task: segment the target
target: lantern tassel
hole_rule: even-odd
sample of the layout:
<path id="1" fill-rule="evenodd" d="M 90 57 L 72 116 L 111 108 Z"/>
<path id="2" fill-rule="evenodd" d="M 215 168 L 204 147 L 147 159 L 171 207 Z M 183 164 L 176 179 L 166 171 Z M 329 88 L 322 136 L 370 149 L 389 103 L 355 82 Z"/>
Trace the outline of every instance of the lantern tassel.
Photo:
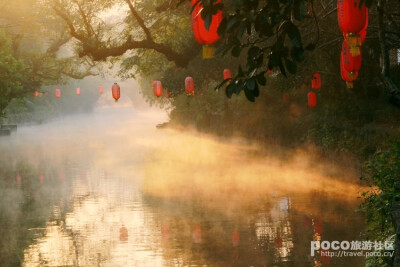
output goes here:
<path id="1" fill-rule="evenodd" d="M 215 47 L 211 45 L 203 45 L 202 48 L 202 55 L 203 59 L 209 59 L 214 57 Z"/>
<path id="2" fill-rule="evenodd" d="M 346 82 L 346 85 L 348 89 L 352 89 L 353 87 L 353 82 Z"/>

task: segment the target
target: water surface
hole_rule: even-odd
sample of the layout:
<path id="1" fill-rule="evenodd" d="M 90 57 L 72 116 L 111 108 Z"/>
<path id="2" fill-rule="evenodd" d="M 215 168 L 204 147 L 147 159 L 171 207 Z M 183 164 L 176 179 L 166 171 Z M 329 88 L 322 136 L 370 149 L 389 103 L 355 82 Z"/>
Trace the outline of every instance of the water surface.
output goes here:
<path id="1" fill-rule="evenodd" d="M 0 230 L 3 237 L 0 241 L 0 261 L 6 266 L 279 266 L 363 266 L 363 258 L 331 258 L 310 255 L 310 240 L 359 240 L 364 220 L 354 212 L 358 205 L 357 196 L 360 189 L 355 174 L 312 157 L 308 150 L 280 151 L 275 148 L 265 151 L 240 139 L 223 140 L 191 131 L 159 130 L 154 126 L 167 120 L 165 114 L 154 112 L 138 112 L 131 108 L 100 109 L 92 114 L 64 118 L 44 125 L 20 127 L 13 136 L 0 139 L 0 198 Z"/>

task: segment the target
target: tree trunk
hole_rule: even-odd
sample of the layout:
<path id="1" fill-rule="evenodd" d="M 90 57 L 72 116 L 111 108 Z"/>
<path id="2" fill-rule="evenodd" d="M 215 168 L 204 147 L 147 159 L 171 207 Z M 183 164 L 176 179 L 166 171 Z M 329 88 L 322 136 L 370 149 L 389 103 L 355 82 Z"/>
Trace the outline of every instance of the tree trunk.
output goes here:
<path id="1" fill-rule="evenodd" d="M 390 103 L 396 107 L 400 108 L 400 91 L 396 84 L 393 81 L 390 76 L 390 60 L 388 47 L 385 34 L 384 13 L 384 5 L 386 0 L 380 0 L 377 2 L 378 20 L 378 32 L 380 44 L 381 53 L 382 61 L 382 71 L 380 77 L 385 86 L 389 90 L 390 98 Z"/>
<path id="2" fill-rule="evenodd" d="M 392 204 L 392 219 L 395 230 L 396 237 L 395 238 L 395 249 L 393 257 L 393 262 L 392 266 L 400 266 L 400 197 L 396 197 L 393 203 Z"/>

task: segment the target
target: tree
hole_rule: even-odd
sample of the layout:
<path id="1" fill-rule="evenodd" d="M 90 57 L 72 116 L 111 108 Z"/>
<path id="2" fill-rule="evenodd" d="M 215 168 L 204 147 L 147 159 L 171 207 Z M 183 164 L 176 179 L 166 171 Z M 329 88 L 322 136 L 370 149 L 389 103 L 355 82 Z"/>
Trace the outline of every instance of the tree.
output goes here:
<path id="1" fill-rule="evenodd" d="M 179 31 L 182 30 L 181 22 L 185 17 L 179 16 L 183 9 L 177 9 L 176 12 L 163 12 L 162 14 L 155 11 L 157 7 L 162 1 L 144 1 L 132 3 L 132 0 L 98 0 L 94 1 L 72 0 L 61 0 L 55 2 L 52 6 L 56 14 L 62 18 L 68 26 L 70 35 L 79 41 L 78 55 L 81 57 L 88 56 L 97 61 L 103 61 L 110 57 L 117 57 L 122 55 L 131 50 L 146 49 L 155 51 L 165 56 L 168 60 L 173 62 L 178 66 L 185 67 L 193 56 L 198 53 L 200 46 L 193 41 L 187 45 L 174 47 L 172 39 L 168 40 L 163 36 L 172 28 Z M 114 35 L 110 30 L 105 21 L 100 17 L 100 13 L 111 12 L 115 12 L 118 7 L 127 13 L 119 23 L 124 27 Z M 119 26 L 114 25 L 116 29 Z"/>
<path id="2" fill-rule="evenodd" d="M 3 74 L 4 82 L 7 81 L 13 82 L 14 86 L 6 86 L 7 88 L 1 99 L 0 112 L 2 114 L 4 109 L 11 100 L 15 98 L 21 98 L 38 90 L 44 85 L 49 85 L 64 82 L 69 78 L 81 79 L 90 75 L 96 75 L 95 64 L 87 58 L 83 58 L 79 59 L 74 56 L 66 56 L 66 52 L 60 52 L 60 49 L 66 47 L 71 40 L 71 36 L 65 32 L 65 26 L 58 17 L 53 15 L 39 0 L 31 0 L 27 1 L 17 0 L 16 1 L 8 2 L 0 6 L 2 13 L 0 17 L 0 28 L 3 38 L 7 39 L 2 48 L 3 55 L 7 54 L 7 57 L 14 60 L 23 67 L 16 67 L 12 69 L 13 65 Z M 10 64 L 10 62 L 5 61 L 4 64 Z"/>
<path id="3" fill-rule="evenodd" d="M 26 71 L 25 64 L 20 60 L 16 59 L 13 55 L 12 47 L 12 43 L 10 39 L 4 32 L 0 30 L 0 97 L 0 116 L 2 115 L 1 113 L 7 105 L 10 100 L 21 94 L 25 92 L 23 85 L 25 83 L 24 78 Z"/>

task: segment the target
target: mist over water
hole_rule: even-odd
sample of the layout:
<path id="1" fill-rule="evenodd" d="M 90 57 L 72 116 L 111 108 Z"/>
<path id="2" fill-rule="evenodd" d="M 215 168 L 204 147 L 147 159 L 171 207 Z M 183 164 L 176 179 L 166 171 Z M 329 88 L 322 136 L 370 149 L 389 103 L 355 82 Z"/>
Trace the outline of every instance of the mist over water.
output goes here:
<path id="1" fill-rule="evenodd" d="M 4 183 L 1 187 L 1 232 L 5 238 L 1 242 L 1 261 L 7 265 L 40 266 L 237 266 L 321 266 L 329 263 L 333 266 L 357 266 L 364 261 L 359 258 L 310 257 L 310 240 L 357 240 L 363 224 L 362 218 L 353 212 L 358 206 L 357 196 L 360 189 L 356 174 L 320 160 L 307 150 L 280 151 L 275 147 L 266 151 L 241 139 L 224 140 L 192 131 L 181 131 L 173 129 L 157 129 L 156 125 L 168 120 L 166 112 L 152 109 L 136 111 L 129 103 L 104 103 L 91 114 L 70 116 L 37 126 L 20 126 L 16 134 L 0 139 L 0 161 Z"/>

